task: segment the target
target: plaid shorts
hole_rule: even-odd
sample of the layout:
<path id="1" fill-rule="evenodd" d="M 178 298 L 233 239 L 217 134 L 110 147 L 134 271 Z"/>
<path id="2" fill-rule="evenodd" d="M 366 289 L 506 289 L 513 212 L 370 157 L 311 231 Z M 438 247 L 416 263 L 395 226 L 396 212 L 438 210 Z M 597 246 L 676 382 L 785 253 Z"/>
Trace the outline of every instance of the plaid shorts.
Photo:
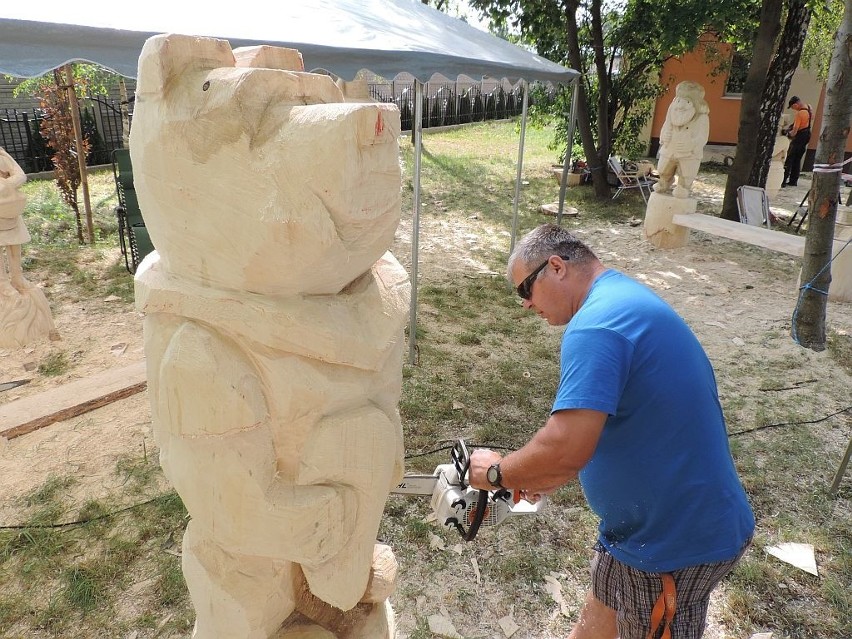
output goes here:
<path id="1" fill-rule="evenodd" d="M 646 639 L 650 626 L 651 611 L 662 590 L 662 584 L 659 574 L 640 571 L 613 558 L 602 545 L 596 544 L 596 554 L 591 563 L 592 587 L 594 597 L 617 612 L 617 627 L 620 639 Z M 741 558 L 751 543 L 747 543 L 736 558 L 722 562 L 696 565 L 672 572 L 676 588 L 676 611 L 671 626 L 672 639 L 701 639 L 705 627 L 710 595 L 718 583 L 731 571 Z"/>

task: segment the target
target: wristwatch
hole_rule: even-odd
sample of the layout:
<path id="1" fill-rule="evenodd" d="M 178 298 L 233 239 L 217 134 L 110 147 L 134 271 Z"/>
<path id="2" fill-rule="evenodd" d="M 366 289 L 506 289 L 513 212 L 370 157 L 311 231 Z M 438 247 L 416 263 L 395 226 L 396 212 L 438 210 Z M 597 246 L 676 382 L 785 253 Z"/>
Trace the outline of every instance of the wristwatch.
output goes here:
<path id="1" fill-rule="evenodd" d="M 504 487 L 502 484 L 502 475 L 499 463 L 495 463 L 490 466 L 487 471 L 486 477 L 488 481 L 493 487 L 503 489 Z"/>

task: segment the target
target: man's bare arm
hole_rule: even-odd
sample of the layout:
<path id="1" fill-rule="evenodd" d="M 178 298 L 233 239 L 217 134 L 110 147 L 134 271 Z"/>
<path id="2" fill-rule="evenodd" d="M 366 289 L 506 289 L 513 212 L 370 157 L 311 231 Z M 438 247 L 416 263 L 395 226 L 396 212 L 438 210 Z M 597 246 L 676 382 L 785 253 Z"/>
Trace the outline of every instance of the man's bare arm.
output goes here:
<path id="1" fill-rule="evenodd" d="M 531 494 L 546 494 L 574 479 L 593 455 L 607 416 L 603 412 L 581 409 L 556 411 L 525 446 L 501 459 L 500 454 L 487 450 L 477 450 L 472 453 L 469 482 L 475 488 L 492 489 L 485 476 L 489 465 L 499 462 L 505 487 L 524 490 Z"/>

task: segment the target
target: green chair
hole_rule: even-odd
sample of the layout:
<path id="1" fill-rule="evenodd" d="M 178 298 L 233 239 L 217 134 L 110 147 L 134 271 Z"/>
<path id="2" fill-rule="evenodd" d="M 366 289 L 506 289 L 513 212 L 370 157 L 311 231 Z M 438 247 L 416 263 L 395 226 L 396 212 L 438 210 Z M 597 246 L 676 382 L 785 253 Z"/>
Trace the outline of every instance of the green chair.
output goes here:
<path id="1" fill-rule="evenodd" d="M 144 257 L 154 249 L 144 222 L 134 186 L 131 161 L 128 149 L 116 149 L 112 155 L 112 165 L 119 203 L 115 210 L 118 226 L 120 245 L 127 269 L 132 275 Z"/>

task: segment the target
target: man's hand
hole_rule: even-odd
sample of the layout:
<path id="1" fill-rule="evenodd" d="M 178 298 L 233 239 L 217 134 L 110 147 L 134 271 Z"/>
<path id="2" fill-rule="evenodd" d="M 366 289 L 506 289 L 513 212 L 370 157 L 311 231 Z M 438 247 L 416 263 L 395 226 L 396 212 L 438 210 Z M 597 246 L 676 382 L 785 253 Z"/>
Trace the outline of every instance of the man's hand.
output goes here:
<path id="1" fill-rule="evenodd" d="M 498 463 L 502 459 L 501 455 L 489 449 L 476 449 L 470 455 L 470 464 L 468 474 L 468 482 L 472 487 L 482 490 L 494 490 L 495 487 L 488 482 L 486 475 L 488 468 L 493 464 Z"/>

